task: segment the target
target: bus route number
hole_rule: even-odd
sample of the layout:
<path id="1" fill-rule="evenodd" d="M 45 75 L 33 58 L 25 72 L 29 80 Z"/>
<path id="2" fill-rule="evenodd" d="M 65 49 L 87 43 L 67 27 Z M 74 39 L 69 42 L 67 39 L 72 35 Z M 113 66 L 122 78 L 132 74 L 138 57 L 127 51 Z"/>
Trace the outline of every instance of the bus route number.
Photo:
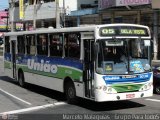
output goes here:
<path id="1" fill-rule="evenodd" d="M 109 34 L 115 34 L 115 30 L 113 29 L 109 29 L 105 28 L 107 29 L 102 29 L 102 35 Z"/>

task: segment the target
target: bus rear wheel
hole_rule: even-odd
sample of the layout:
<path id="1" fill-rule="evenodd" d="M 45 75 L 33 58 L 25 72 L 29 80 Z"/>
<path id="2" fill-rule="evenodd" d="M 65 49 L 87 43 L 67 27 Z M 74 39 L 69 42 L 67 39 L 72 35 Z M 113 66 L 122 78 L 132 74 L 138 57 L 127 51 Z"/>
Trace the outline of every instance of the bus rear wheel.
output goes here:
<path id="1" fill-rule="evenodd" d="M 160 85 L 156 85 L 158 86 L 155 86 L 155 92 L 158 94 L 160 94 Z"/>
<path id="2" fill-rule="evenodd" d="M 18 82 L 21 87 L 25 87 L 25 83 L 24 76 L 23 72 L 19 72 L 18 77 Z"/>
<path id="3" fill-rule="evenodd" d="M 65 86 L 65 96 L 66 94 L 67 102 L 70 104 L 76 104 L 77 103 L 77 99 L 75 87 L 73 83 L 74 82 L 67 82 Z"/>

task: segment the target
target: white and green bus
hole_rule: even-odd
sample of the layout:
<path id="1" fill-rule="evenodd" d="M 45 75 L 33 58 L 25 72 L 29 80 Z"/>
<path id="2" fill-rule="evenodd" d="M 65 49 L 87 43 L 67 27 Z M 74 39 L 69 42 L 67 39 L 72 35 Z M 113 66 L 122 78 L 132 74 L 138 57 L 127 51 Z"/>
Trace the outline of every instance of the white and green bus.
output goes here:
<path id="1" fill-rule="evenodd" d="M 53 28 L 29 31 L 15 32 L 10 32 L 5 34 L 4 53 L 4 61 L 5 73 L 16 80 L 21 87 L 28 83 L 34 84 L 65 93 L 69 103 L 75 102 L 77 97 L 84 98 L 99 102 L 131 99 L 152 96 L 153 92 L 153 75 L 151 69 L 151 55 L 150 51 L 151 43 L 150 41 L 151 37 L 149 28 L 146 26 L 130 24 L 106 24 L 102 25 L 96 25 L 65 28 L 55 29 Z"/>

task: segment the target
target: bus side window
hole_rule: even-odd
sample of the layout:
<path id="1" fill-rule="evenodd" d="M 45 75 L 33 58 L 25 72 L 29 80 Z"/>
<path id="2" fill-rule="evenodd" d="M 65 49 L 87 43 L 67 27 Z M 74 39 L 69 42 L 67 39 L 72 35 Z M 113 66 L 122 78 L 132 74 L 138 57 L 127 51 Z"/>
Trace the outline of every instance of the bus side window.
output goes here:
<path id="1" fill-rule="evenodd" d="M 10 47 L 9 36 L 6 36 L 5 39 L 5 53 L 10 53 Z"/>
<path id="2" fill-rule="evenodd" d="M 57 35 L 53 34 L 55 35 L 50 35 L 50 56 L 57 56 L 62 57 L 63 50 L 63 46 L 62 42 L 63 36 L 61 35 Z"/>
<path id="3" fill-rule="evenodd" d="M 65 55 L 66 57 L 75 58 L 79 59 L 80 57 L 80 35 L 75 33 L 71 33 L 73 34 L 68 34 L 68 36 L 65 36 Z"/>
<path id="4" fill-rule="evenodd" d="M 17 37 L 18 43 L 17 42 L 18 46 L 17 44 L 18 49 L 18 54 L 25 54 L 25 45 L 24 36 L 19 36 Z"/>
<path id="5" fill-rule="evenodd" d="M 31 55 L 35 55 L 36 53 L 35 40 L 35 36 L 33 35 L 27 35 L 26 38 L 26 44 L 27 54 Z"/>
<path id="6" fill-rule="evenodd" d="M 40 55 L 48 55 L 48 35 L 46 34 L 40 34 L 38 35 L 37 36 L 37 54 Z"/>

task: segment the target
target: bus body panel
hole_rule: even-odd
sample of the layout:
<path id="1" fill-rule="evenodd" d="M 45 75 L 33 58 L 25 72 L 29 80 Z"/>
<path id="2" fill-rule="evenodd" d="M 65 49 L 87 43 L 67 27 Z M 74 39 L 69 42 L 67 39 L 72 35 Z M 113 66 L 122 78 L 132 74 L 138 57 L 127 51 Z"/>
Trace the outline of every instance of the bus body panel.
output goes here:
<path id="1" fill-rule="evenodd" d="M 12 70 L 7 68 L 5 68 L 4 71 L 5 75 L 11 78 L 13 78 L 12 74 Z"/>
<path id="2" fill-rule="evenodd" d="M 16 64 L 17 70 L 17 74 L 18 76 L 18 71 L 20 68 L 24 72 L 25 82 L 37 85 L 55 90 L 62 92 L 64 92 L 63 87 L 63 85 L 65 77 L 70 77 L 73 81 L 77 90 L 77 96 L 82 97 L 83 97 L 83 81 L 82 83 L 83 75 L 83 65 L 80 61 L 76 60 L 71 60 L 67 58 L 46 57 L 42 56 L 33 56 L 21 55 L 17 55 L 17 61 L 16 59 L 17 66 Z M 11 77 L 12 71 L 10 66 L 11 62 L 11 55 L 9 54 L 5 54 L 5 63 L 4 61 L 5 67 L 5 73 L 7 73 L 7 75 Z"/>
<path id="3" fill-rule="evenodd" d="M 25 72 L 24 71 L 25 82 L 32 84 L 33 84 L 43 87 L 47 88 L 61 92 L 65 92 L 64 91 L 63 87 L 64 81 L 63 79 L 59 79 L 57 78 L 44 76 L 31 73 Z M 76 90 L 76 95 L 79 97 L 84 97 L 83 89 L 84 89 L 83 83 L 78 82 L 74 82 L 74 83 Z"/>
<path id="4" fill-rule="evenodd" d="M 68 76 L 68 77 L 72 78 L 72 80 L 78 81 L 82 81 L 82 76 L 83 64 L 79 62 L 81 61 L 76 60 L 72 60 L 65 58 L 59 58 L 40 56 L 27 56 L 23 55 L 21 56 L 17 56 L 17 69 L 22 68 L 23 71 L 25 72 L 34 73 L 40 75 L 49 77 L 53 77 L 61 79 L 63 79 Z"/>
<path id="5" fill-rule="evenodd" d="M 12 78 L 13 78 L 12 74 L 11 63 L 11 54 L 5 53 L 4 54 L 4 71 L 6 75 Z"/>
<path id="6" fill-rule="evenodd" d="M 63 80 L 62 79 L 52 78 L 54 77 L 49 77 L 41 75 L 34 74 L 32 73 L 24 72 L 25 82 L 33 84 L 44 87 L 55 90 L 61 92 L 63 92 Z"/>

